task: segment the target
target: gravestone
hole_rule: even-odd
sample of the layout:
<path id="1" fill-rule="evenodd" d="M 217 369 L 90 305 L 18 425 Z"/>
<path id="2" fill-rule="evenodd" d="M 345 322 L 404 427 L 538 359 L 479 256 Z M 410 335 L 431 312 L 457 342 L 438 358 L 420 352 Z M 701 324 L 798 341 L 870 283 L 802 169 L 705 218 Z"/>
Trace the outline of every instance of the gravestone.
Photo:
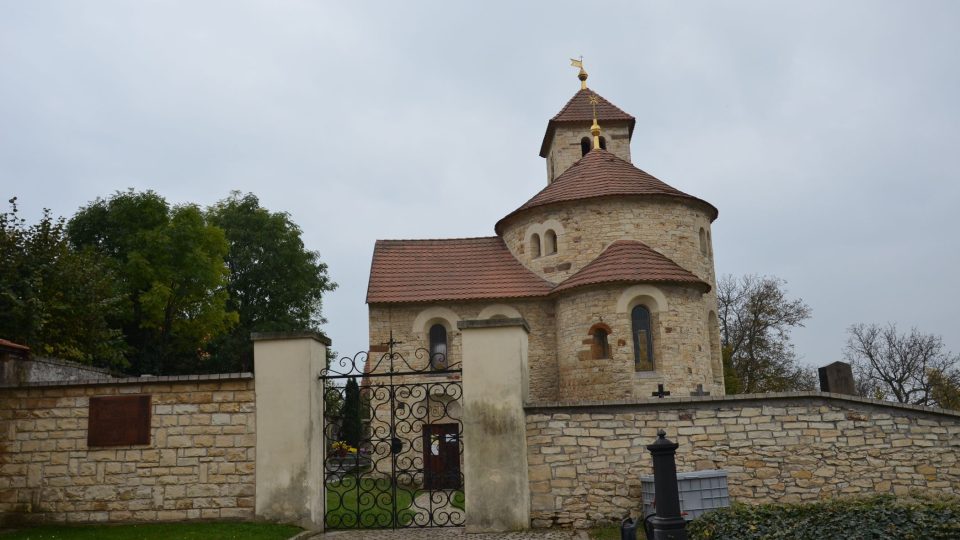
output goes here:
<path id="1" fill-rule="evenodd" d="M 838 361 L 818 369 L 819 378 L 821 391 L 835 393 L 853 395 L 857 395 L 854 382 L 851 365 L 848 363 Z"/>

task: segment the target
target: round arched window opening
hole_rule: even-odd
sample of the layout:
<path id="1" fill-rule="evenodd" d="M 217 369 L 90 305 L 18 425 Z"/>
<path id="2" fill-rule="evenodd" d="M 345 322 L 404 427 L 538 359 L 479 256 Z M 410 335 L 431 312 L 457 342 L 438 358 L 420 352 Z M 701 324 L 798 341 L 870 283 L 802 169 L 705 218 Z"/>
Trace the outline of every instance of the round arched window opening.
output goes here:
<path id="1" fill-rule="evenodd" d="M 699 243 L 700 251 L 702 255 L 706 255 L 708 253 L 708 249 L 707 244 L 708 242 L 706 230 L 702 227 L 699 230 Z"/>
<path id="2" fill-rule="evenodd" d="M 547 230 L 544 234 L 545 251 L 545 255 L 552 255 L 557 253 L 557 234 L 552 230 Z"/>
<path id="3" fill-rule="evenodd" d="M 541 242 L 539 234 L 534 233 L 530 238 L 530 250 L 532 258 L 537 258 L 541 256 Z"/>
<path id="4" fill-rule="evenodd" d="M 592 145 L 589 137 L 583 137 L 580 142 L 581 150 L 581 156 L 585 156 L 586 154 L 590 152 Z"/>
<path id="5" fill-rule="evenodd" d="M 636 305 L 631 312 L 632 334 L 635 359 L 635 369 L 638 371 L 653 371 L 655 367 L 652 327 L 652 318 L 650 310 L 645 305 Z"/>
<path id="6" fill-rule="evenodd" d="M 430 327 L 429 336 L 430 369 L 441 370 L 447 368 L 447 358 L 448 348 L 446 327 L 441 324 L 435 324 Z"/>

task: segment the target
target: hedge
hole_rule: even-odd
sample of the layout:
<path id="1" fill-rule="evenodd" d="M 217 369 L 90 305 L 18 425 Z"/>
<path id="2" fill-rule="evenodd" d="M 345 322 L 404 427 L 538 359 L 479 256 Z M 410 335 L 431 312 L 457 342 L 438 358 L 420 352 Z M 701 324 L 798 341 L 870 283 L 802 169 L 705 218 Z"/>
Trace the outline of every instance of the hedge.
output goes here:
<path id="1" fill-rule="evenodd" d="M 849 540 L 885 539 L 912 540 L 960 540 L 960 499 L 948 496 L 929 496 L 915 495 L 901 499 L 891 495 L 878 495 L 866 498 L 841 499 L 805 504 L 771 504 L 754 506 L 739 504 L 705 514 L 688 525 L 689 540 L 820 540 L 838 538 Z"/>

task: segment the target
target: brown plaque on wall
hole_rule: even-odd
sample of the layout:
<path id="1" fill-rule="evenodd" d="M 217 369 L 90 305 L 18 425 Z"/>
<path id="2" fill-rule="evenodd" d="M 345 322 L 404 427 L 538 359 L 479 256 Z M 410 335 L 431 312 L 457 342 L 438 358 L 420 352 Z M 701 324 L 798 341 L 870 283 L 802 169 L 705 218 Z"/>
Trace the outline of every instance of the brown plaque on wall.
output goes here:
<path id="1" fill-rule="evenodd" d="M 114 396 L 90 397 L 87 447 L 143 445 L 150 443 L 151 395 L 131 395 L 129 396 Z"/>

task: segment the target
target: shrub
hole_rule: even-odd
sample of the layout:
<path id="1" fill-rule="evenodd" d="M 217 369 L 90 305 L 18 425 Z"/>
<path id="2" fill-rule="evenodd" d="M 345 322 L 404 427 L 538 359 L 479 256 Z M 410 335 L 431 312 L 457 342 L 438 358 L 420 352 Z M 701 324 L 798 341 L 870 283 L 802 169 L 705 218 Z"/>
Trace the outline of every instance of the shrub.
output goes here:
<path id="1" fill-rule="evenodd" d="M 960 499 L 939 496 L 935 499 L 928 496 L 915 495 L 905 499 L 898 499 L 891 495 L 878 495 L 865 498 L 835 500 L 804 504 L 772 504 L 753 506 L 736 504 L 730 508 L 713 511 L 691 522 L 688 527 L 689 540 L 723 540 L 727 539 L 748 540 L 822 540 L 828 538 L 856 540 L 896 538 L 902 540 L 947 540 L 960 538 Z"/>

